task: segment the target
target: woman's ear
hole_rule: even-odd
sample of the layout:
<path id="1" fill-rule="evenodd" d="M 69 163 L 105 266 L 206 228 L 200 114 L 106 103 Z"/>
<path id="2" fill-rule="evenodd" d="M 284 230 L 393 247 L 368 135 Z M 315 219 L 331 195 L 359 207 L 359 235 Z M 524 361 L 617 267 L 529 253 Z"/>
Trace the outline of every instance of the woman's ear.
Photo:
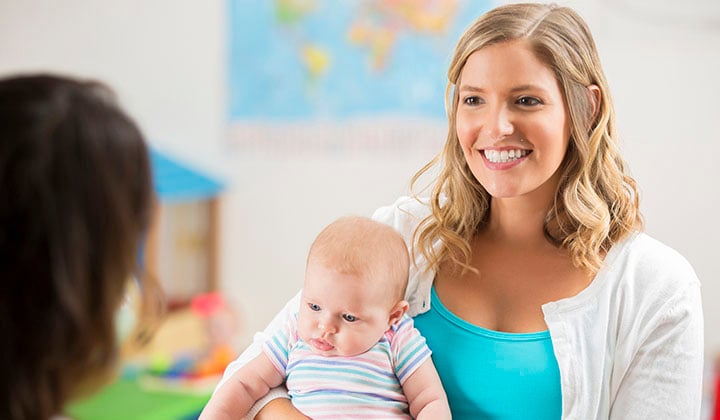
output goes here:
<path id="1" fill-rule="evenodd" d="M 388 327 L 395 324 L 400 321 L 400 320 L 407 311 L 409 307 L 408 301 L 402 300 L 393 306 L 390 312 L 388 323 Z"/>
<path id="2" fill-rule="evenodd" d="M 600 109 L 602 97 L 600 87 L 594 84 L 592 84 L 587 86 L 590 101 L 592 105 L 592 116 L 591 120 L 594 121 L 597 117 Z"/>

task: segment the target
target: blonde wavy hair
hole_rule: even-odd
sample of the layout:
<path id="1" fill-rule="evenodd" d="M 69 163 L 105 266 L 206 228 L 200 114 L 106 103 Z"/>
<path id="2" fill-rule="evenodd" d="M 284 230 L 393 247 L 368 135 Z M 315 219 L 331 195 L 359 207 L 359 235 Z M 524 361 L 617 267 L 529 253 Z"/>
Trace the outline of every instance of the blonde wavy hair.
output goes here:
<path id="1" fill-rule="evenodd" d="M 422 175 L 438 165 L 439 174 L 430 197 L 431 215 L 422 221 L 415 232 L 414 249 L 419 249 L 429 262 L 428 269 L 434 270 L 448 258 L 468 270 L 471 251 L 469 241 L 489 220 L 490 196 L 475 178 L 465 160 L 456 131 L 456 115 L 459 96 L 455 88 L 467 59 L 473 52 L 490 45 L 516 40 L 523 40 L 542 62 L 554 71 L 567 107 L 571 137 L 566 155 L 559 169 L 561 176 L 552 207 L 545 218 L 544 235 L 553 243 L 568 250 L 575 266 L 594 273 L 602 266 L 602 258 L 612 245 L 642 226 L 636 182 L 628 174 L 619 152 L 615 128 L 615 114 L 608 86 L 591 33 L 582 18 L 570 8 L 541 4 L 510 4 L 493 9 L 476 20 L 461 37 L 455 49 L 449 69 L 445 101 L 449 124 L 446 142 L 441 152 L 411 179 L 413 192 Z M 593 98 L 588 88 L 591 84 L 600 88 L 599 109 L 594 110 Z M 439 238 L 440 248 L 432 247 Z"/>

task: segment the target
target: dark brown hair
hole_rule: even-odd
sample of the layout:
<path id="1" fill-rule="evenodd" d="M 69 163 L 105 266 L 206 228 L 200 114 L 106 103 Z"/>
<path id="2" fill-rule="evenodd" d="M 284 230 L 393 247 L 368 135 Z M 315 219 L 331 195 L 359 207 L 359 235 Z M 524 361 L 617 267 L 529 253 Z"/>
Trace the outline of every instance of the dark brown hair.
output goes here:
<path id="1" fill-rule="evenodd" d="M 0 240 L 0 329 L 5 338 L 0 354 L 0 392 L 4 401 L 0 407 L 0 419 L 46 419 L 61 412 L 69 398 L 96 386 L 113 372 L 119 346 L 114 320 L 116 312 L 123 301 L 129 281 L 138 281 L 144 304 L 159 296 L 158 284 L 143 277 L 138 269 L 139 246 L 149 224 L 153 200 L 149 155 L 143 136 L 134 122 L 115 104 L 112 92 L 101 83 L 48 75 L 27 75 L 0 80 Z"/>

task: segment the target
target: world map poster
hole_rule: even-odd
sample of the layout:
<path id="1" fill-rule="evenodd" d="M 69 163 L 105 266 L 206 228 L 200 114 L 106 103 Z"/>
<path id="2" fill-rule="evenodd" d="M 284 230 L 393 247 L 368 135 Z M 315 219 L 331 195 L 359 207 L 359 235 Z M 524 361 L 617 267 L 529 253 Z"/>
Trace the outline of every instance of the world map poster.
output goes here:
<path id="1" fill-rule="evenodd" d="M 229 0 L 229 115 L 231 124 L 257 129 L 257 124 L 272 123 L 276 124 L 299 122 L 303 125 L 325 121 L 365 121 L 369 118 L 418 118 L 444 121 L 444 98 L 447 79 L 446 73 L 454 46 L 465 28 L 490 6 L 488 0 Z"/>

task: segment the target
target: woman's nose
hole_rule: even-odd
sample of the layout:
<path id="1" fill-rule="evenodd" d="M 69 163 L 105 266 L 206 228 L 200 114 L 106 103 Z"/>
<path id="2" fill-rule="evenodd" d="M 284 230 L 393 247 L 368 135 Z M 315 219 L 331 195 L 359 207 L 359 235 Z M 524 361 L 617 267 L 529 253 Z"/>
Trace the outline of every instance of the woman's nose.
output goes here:
<path id="1" fill-rule="evenodd" d="M 493 141 L 498 141 L 513 134 L 514 130 L 514 126 L 512 122 L 509 110 L 503 106 L 496 106 L 489 110 L 485 124 L 486 135 Z"/>

